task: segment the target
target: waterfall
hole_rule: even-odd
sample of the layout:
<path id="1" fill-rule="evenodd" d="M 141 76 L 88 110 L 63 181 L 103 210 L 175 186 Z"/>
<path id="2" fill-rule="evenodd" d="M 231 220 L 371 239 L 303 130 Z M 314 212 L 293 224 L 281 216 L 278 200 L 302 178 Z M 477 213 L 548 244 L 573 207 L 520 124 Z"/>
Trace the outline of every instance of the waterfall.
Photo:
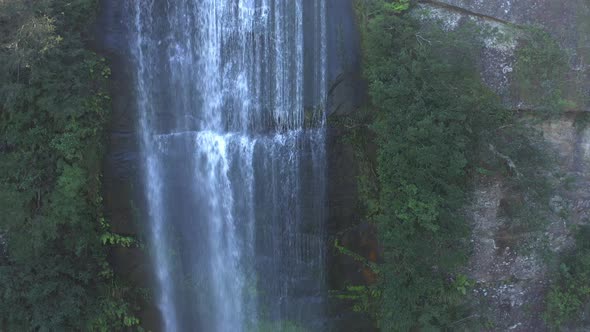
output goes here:
<path id="1" fill-rule="evenodd" d="M 142 158 L 142 175 L 145 195 L 147 240 L 154 266 L 155 296 L 165 331 L 258 331 L 264 326 L 274 326 L 273 331 L 286 322 L 314 330 L 324 330 L 325 282 L 325 235 L 324 218 L 326 59 L 326 6 L 323 0 L 128 0 L 130 51 L 133 56 Z"/>

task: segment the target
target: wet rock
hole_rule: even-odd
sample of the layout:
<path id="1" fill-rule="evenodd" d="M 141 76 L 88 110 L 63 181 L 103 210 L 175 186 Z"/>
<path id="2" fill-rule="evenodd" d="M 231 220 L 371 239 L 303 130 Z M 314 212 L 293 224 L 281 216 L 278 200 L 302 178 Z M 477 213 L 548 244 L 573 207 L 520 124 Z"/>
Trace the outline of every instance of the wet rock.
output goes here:
<path id="1" fill-rule="evenodd" d="M 361 62 L 360 35 L 357 26 L 351 23 L 356 21 L 352 0 L 327 0 L 328 20 L 328 59 L 328 104 L 327 115 L 345 116 L 355 111 L 364 100 L 366 91 L 361 76 Z"/>

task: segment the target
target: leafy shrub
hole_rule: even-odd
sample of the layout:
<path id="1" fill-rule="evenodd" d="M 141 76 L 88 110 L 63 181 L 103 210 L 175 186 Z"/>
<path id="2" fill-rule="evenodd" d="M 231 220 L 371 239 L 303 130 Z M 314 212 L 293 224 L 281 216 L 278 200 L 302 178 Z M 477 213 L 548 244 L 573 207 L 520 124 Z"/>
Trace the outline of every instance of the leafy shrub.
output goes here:
<path id="1" fill-rule="evenodd" d="M 566 92 L 569 68 L 568 55 L 555 39 L 539 27 L 530 27 L 522 33 L 521 47 L 517 48 L 514 74 L 516 79 L 515 90 L 516 97 L 522 100 L 537 111 L 542 110 L 553 113 L 578 107 L 575 102 L 567 98 Z"/>
<path id="2" fill-rule="evenodd" d="M 584 306 L 588 304 L 590 300 L 590 227 L 586 226 L 580 229 L 576 242 L 576 249 L 564 258 L 559 270 L 556 282 L 551 288 L 547 296 L 547 304 L 545 314 L 545 318 L 549 325 L 556 329 L 561 327 L 574 319 L 580 319 L 583 313 Z"/>
<path id="3" fill-rule="evenodd" d="M 134 290 L 116 279 L 107 260 L 108 245 L 130 245 L 130 240 L 109 232 L 109 226 L 103 215 L 101 173 L 104 131 L 109 114 L 110 99 L 105 89 L 110 71 L 105 60 L 85 48 L 83 34 L 96 8 L 95 0 L 66 1 L 62 0 L 36 1 L 8 0 L 0 4 L 0 26 L 4 33 L 0 39 L 0 205 L 0 235 L 6 243 L 5 256 L 0 262 L 0 330 L 17 331 L 118 331 L 139 325 L 134 315 Z"/>
<path id="4" fill-rule="evenodd" d="M 465 297 L 473 283 L 459 270 L 465 264 L 469 251 L 469 226 L 463 215 L 463 208 L 469 199 L 471 175 L 504 177 L 514 190 L 531 187 L 531 181 L 542 183 L 536 173 L 543 164 L 530 127 L 519 120 L 515 113 L 504 109 L 497 96 L 482 83 L 476 61 L 485 37 L 495 32 L 468 22 L 451 32 L 445 31 L 434 21 L 418 21 L 410 15 L 390 10 L 391 3 L 379 0 L 356 2 L 362 35 L 364 56 L 363 71 L 369 86 L 370 101 L 361 115 L 349 121 L 363 122 L 368 126 L 352 125 L 351 141 L 356 148 L 360 166 L 359 191 L 368 219 L 378 225 L 384 263 L 373 269 L 381 279 L 376 291 L 373 287 L 348 289 L 342 296 L 357 298 L 357 305 L 373 314 L 382 330 L 397 331 L 443 329 L 458 329 L 458 323 L 469 324 Z M 525 194 L 527 203 L 539 201 L 541 189 Z M 374 159 L 368 146 L 377 146 Z"/>

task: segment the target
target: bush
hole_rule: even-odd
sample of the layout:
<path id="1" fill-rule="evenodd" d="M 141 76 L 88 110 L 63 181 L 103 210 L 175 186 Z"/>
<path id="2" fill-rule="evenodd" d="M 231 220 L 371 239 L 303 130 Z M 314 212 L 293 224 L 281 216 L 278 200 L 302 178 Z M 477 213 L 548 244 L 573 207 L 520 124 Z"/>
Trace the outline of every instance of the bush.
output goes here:
<path id="1" fill-rule="evenodd" d="M 360 167 L 359 188 L 368 219 L 378 225 L 384 262 L 375 269 L 381 279 L 377 290 L 368 287 L 369 294 L 379 294 L 378 298 L 351 294 L 363 299 L 363 308 L 372 312 L 383 331 L 399 331 L 439 329 L 453 330 L 470 323 L 466 295 L 473 282 L 459 272 L 466 262 L 469 252 L 469 226 L 463 215 L 463 208 L 468 202 L 471 189 L 469 181 L 474 176 L 503 176 L 511 188 L 529 187 L 531 180 L 544 183 L 535 173 L 540 165 L 539 151 L 531 139 L 531 129 L 501 105 L 499 98 L 482 83 L 476 63 L 484 38 L 496 32 L 467 22 L 452 32 L 444 31 L 438 22 L 418 21 L 409 14 L 392 11 L 389 2 L 379 0 L 357 1 L 357 10 L 362 32 L 364 57 L 363 68 L 369 87 L 370 102 L 357 121 L 365 120 L 370 129 L 360 125 L 351 135 L 358 151 Z M 537 201 L 540 193 L 535 190 L 526 193 L 526 200 Z M 376 157 L 368 156 L 371 145 L 377 145 Z M 366 298 L 374 302 L 367 305 Z"/>
<path id="2" fill-rule="evenodd" d="M 115 277 L 107 261 L 108 249 L 100 239 L 112 235 L 103 216 L 101 176 L 104 130 L 109 113 L 110 99 L 105 89 L 110 71 L 105 60 L 85 48 L 83 34 L 96 8 L 96 2 L 92 0 L 69 1 L 57 0 L 35 2 L 12 0 L 0 3 L 0 28 L 4 33 L 0 40 L 0 101 L 0 235 L 6 241 L 5 258 L 0 261 L 0 330 L 17 331 L 64 331 L 68 330 L 103 331 L 121 330 L 139 324 L 133 313 L 135 308 L 129 300 L 134 296 L 131 288 L 125 286 Z"/>
<path id="3" fill-rule="evenodd" d="M 545 319 L 549 325 L 556 329 L 573 320 L 582 318 L 583 310 L 590 300 L 590 227 L 586 226 L 581 228 L 577 236 L 576 243 L 576 249 L 566 256 L 560 266 L 559 273 L 556 281 L 551 288 L 547 296 L 547 304 L 545 314 Z"/>

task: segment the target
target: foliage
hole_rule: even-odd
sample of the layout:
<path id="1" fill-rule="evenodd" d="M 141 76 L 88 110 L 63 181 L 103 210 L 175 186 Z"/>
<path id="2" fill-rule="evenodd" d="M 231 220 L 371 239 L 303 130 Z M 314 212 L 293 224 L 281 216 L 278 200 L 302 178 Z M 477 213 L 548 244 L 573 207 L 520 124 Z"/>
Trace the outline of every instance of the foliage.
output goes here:
<path id="1" fill-rule="evenodd" d="M 352 310 L 355 312 L 372 312 L 376 309 L 375 304 L 381 297 L 381 291 L 378 287 L 359 285 L 355 286 L 351 285 L 347 285 L 343 291 L 333 291 L 331 295 L 335 298 L 346 301 L 352 301 Z"/>
<path id="2" fill-rule="evenodd" d="M 369 265 L 369 267 L 372 267 L 371 262 L 370 262 L 362 256 L 352 251 L 345 247 L 340 245 L 338 240 L 336 239 L 334 242 L 334 246 L 335 248 L 340 254 L 348 256 L 361 263 Z"/>
<path id="3" fill-rule="evenodd" d="M 359 167 L 358 190 L 366 218 L 379 226 L 380 241 L 384 251 L 383 264 L 370 268 L 381 277 L 378 287 L 350 286 L 337 294 L 343 299 L 354 301 L 354 307 L 373 314 L 383 331 L 454 330 L 461 328 L 472 329 L 465 304 L 473 282 L 461 272 L 469 252 L 468 239 L 469 229 L 462 213 L 471 189 L 468 179 L 502 179 L 503 190 L 510 197 L 501 201 L 501 212 L 510 232 L 538 232 L 545 224 L 550 185 L 547 176 L 550 165 L 540 133 L 532 127 L 530 117 L 504 109 L 497 96 L 482 84 L 475 60 L 489 36 L 503 38 L 494 28 L 465 22 L 452 31 L 443 30 L 436 20 L 417 21 L 407 14 L 391 11 L 390 2 L 372 0 L 355 2 L 363 43 L 364 58 L 363 69 L 369 85 L 370 102 L 359 113 L 339 122 L 349 132 L 348 141 L 356 150 L 355 158 Z M 551 111 L 569 107 L 563 96 L 563 85 L 567 64 L 563 51 L 541 31 L 531 29 L 524 34 L 524 46 L 519 50 L 515 74 L 520 86 L 519 93 Z M 335 244 L 339 252 L 360 261 L 364 258 Z"/>
<path id="4" fill-rule="evenodd" d="M 132 245 L 131 240 L 111 233 L 102 213 L 101 180 L 101 167 L 103 152 L 103 129 L 108 118 L 110 98 L 106 92 L 107 79 L 110 73 L 106 61 L 84 47 L 85 28 L 97 7 L 94 0 L 67 1 L 63 0 L 28 1 L 10 0 L 0 3 L 0 70 L 0 181 L 0 234 L 6 242 L 5 257 L 0 262 L 0 329 L 11 331 L 61 331 L 68 330 L 105 331 L 120 330 L 139 325 L 132 313 L 136 308 L 127 299 L 133 295 L 133 290 L 117 279 L 107 261 L 108 245 Z"/>
<path id="5" fill-rule="evenodd" d="M 550 219 L 552 213 L 548 203 L 553 190 L 555 189 L 554 176 L 555 161 L 549 152 L 551 151 L 541 131 L 532 124 L 536 119 L 526 116 L 517 115 L 506 120 L 506 124 L 494 131 L 495 135 L 478 152 L 477 169 L 478 177 L 481 181 L 501 179 L 502 185 L 502 198 L 500 199 L 497 216 L 502 224 L 503 233 L 525 235 L 518 238 L 510 247 L 521 252 L 526 250 L 537 249 L 544 245 L 538 232 L 544 231 Z"/>
<path id="6" fill-rule="evenodd" d="M 571 320 L 581 318 L 584 308 L 590 301 L 590 228 L 586 226 L 580 229 L 576 242 L 576 249 L 569 254 L 563 261 L 560 267 L 556 283 L 551 288 L 547 296 L 547 304 L 545 314 L 545 319 L 553 328 L 558 329 Z"/>
<path id="7" fill-rule="evenodd" d="M 409 9 L 410 5 L 410 1 L 408 0 L 396 0 L 389 2 L 385 2 L 383 3 L 383 7 L 384 9 L 393 13 L 400 13 Z"/>
<path id="8" fill-rule="evenodd" d="M 465 241 L 468 229 L 460 211 L 465 201 L 466 176 L 481 138 L 487 130 L 498 126 L 501 112 L 496 105 L 496 99 L 482 86 L 472 61 L 474 46 L 459 32 L 446 36 L 436 29 L 420 32 L 411 20 L 385 16 L 373 19 L 369 28 L 375 31 L 387 31 L 386 27 L 394 27 L 390 31 L 366 39 L 367 59 L 366 74 L 369 81 L 372 101 L 378 112 L 373 128 L 377 134 L 378 154 L 377 168 L 380 190 L 378 199 L 381 211 L 376 218 L 385 252 L 383 303 L 381 326 L 384 330 L 409 330 L 413 328 L 444 328 L 461 318 L 460 298 L 465 291 L 453 283 L 456 269 L 465 262 L 466 254 Z M 390 55 L 391 50 L 399 50 L 395 56 Z"/>
<path id="9" fill-rule="evenodd" d="M 560 111 L 573 109 L 577 107 L 576 103 L 567 98 L 565 91 L 567 86 L 569 68 L 568 55 L 558 43 L 545 31 L 537 27 L 529 27 L 523 32 L 521 42 L 523 46 L 518 48 L 516 54 L 516 61 L 514 71 L 517 84 L 513 84 L 516 95 L 537 110 L 543 110 L 555 113 Z"/>
<path id="10" fill-rule="evenodd" d="M 443 329 L 458 329 L 458 323 L 466 324 L 465 296 L 473 285 L 472 281 L 459 272 L 467 259 L 469 227 L 463 217 L 462 209 L 468 201 L 469 184 L 467 180 L 471 175 L 505 177 L 513 188 L 527 193 L 526 202 L 539 202 L 540 190 L 529 190 L 532 186 L 527 176 L 535 173 L 534 165 L 540 165 L 539 150 L 530 138 L 531 130 L 511 112 L 502 107 L 498 97 L 482 84 L 475 60 L 483 45 L 483 37 L 492 33 L 468 22 L 451 32 L 445 31 L 435 22 L 418 22 L 409 15 L 393 13 L 385 1 L 356 1 L 363 40 L 364 61 L 363 68 L 369 87 L 370 103 L 364 113 L 372 113 L 352 120 L 350 139 L 360 155 L 359 193 L 363 200 L 367 218 L 378 225 L 381 245 L 384 251 L 383 264 L 374 269 L 380 276 L 379 291 L 368 288 L 345 292 L 343 296 L 354 296 L 365 310 L 372 311 L 382 330 L 397 331 Z M 376 146 L 376 159 L 366 155 L 372 145 Z M 532 182 L 540 178 L 535 175 Z"/>

